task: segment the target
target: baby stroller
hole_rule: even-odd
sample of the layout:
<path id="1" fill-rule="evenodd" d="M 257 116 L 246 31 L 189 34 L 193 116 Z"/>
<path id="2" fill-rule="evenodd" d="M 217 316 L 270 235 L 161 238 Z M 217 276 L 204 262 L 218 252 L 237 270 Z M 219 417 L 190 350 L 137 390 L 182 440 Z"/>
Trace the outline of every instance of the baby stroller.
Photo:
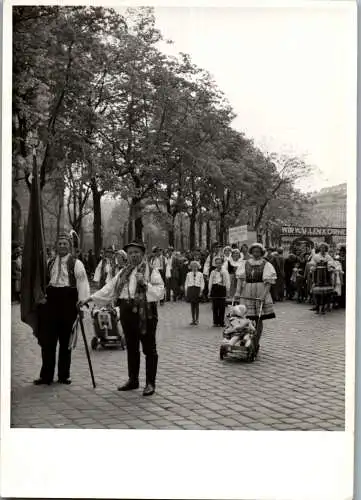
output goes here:
<path id="1" fill-rule="evenodd" d="M 91 313 L 94 329 L 95 334 L 91 342 L 91 346 L 93 350 L 96 350 L 99 345 L 104 348 L 113 346 L 120 347 L 124 350 L 125 348 L 125 339 L 120 333 L 118 327 L 119 316 L 116 308 L 107 306 L 99 309 L 94 307 Z"/>
<path id="2" fill-rule="evenodd" d="M 220 359 L 222 360 L 228 356 L 237 356 L 246 361 L 250 362 L 254 362 L 257 356 L 259 349 L 260 332 L 258 326 L 260 320 L 262 316 L 263 304 L 263 300 L 258 298 L 242 297 L 251 300 L 259 301 L 260 305 L 258 317 L 256 321 L 251 321 L 252 326 L 252 330 L 246 328 L 244 332 L 242 332 L 229 335 L 227 332 L 229 325 L 229 320 L 230 314 L 226 314 L 226 327 L 223 332 L 223 338 L 219 352 Z M 230 345 L 230 339 L 235 335 L 239 336 L 239 340 L 234 345 Z M 233 308 L 233 306 L 239 303 L 233 300 L 229 305 Z"/>

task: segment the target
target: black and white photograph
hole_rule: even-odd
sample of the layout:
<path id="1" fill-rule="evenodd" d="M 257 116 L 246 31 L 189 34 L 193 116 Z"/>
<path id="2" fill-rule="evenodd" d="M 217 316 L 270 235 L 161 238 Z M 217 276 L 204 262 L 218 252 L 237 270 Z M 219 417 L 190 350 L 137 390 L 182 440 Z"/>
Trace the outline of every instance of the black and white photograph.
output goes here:
<path id="1" fill-rule="evenodd" d="M 173 431 L 202 431 L 176 434 L 189 443 L 188 454 L 193 454 L 191 443 L 226 430 L 227 447 L 216 455 L 225 482 L 232 484 L 238 454 L 228 456 L 231 441 L 246 435 L 273 440 L 272 449 L 291 432 L 306 444 L 313 437 L 337 439 L 343 450 L 325 477 L 331 476 L 329 488 L 319 490 L 327 499 L 352 496 L 352 459 L 353 449 L 356 228 L 356 1 L 286 2 L 280 6 L 248 4 L 141 5 L 129 3 L 69 4 L 5 1 L 3 52 L 10 66 L 3 78 L 3 130 L 3 145 L 3 172 L 2 221 L 9 216 L 3 237 L 2 312 L 3 327 L 9 328 L 7 372 L 8 429 L 14 430 L 51 430 L 61 440 L 61 430 L 127 430 L 127 447 L 139 431 L 157 431 L 152 439 L 172 440 Z M 199 489 L 198 498 L 231 498 L 228 484 L 212 496 Z M 346 485 L 335 489 L 337 470 L 347 478 Z M 93 452 L 94 474 L 100 456 Z M 242 498 L 233 483 L 233 498 Z M 264 498 L 261 488 L 254 498 Z M 318 453 L 327 449 L 315 444 Z M 11 33 L 11 45 L 4 40 Z"/>

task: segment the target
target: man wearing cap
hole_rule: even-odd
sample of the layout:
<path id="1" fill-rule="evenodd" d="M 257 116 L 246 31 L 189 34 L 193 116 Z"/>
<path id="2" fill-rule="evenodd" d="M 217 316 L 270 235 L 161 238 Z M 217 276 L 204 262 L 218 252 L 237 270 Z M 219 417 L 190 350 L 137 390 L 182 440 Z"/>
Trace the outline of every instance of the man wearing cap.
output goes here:
<path id="1" fill-rule="evenodd" d="M 158 321 L 157 302 L 164 298 L 164 283 L 158 270 L 150 266 L 145 256 L 145 245 L 141 242 L 132 242 L 124 247 L 128 257 L 128 263 L 120 272 L 101 289 L 79 304 L 83 306 L 92 301 L 101 306 L 108 304 L 116 300 L 120 311 L 120 318 L 127 345 L 128 373 L 128 381 L 117 389 L 121 391 L 138 390 L 139 384 L 140 355 L 139 346 L 141 342 L 146 364 L 146 385 L 143 392 L 143 396 L 151 396 L 155 390 L 158 356 L 156 346 L 156 330 Z"/>
<path id="2" fill-rule="evenodd" d="M 84 300 L 89 296 L 90 290 L 86 271 L 82 262 L 71 255 L 71 245 L 69 235 L 61 234 L 57 241 L 57 256 L 48 262 L 48 273 L 47 300 L 44 310 L 42 334 L 39 340 L 42 352 L 42 366 L 39 378 L 34 381 L 34 385 L 52 384 L 55 370 L 57 345 L 59 341 L 58 370 L 58 382 L 62 384 L 70 384 L 71 351 L 69 345 L 73 325 L 77 316 L 77 300 Z"/>

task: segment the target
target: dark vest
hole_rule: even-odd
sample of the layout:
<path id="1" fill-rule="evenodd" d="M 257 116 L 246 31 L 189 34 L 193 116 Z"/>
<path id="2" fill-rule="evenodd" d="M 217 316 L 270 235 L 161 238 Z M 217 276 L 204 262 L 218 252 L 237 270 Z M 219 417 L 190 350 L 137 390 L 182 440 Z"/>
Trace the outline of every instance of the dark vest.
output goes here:
<path id="1" fill-rule="evenodd" d="M 245 265 L 246 277 L 246 282 L 249 283 L 259 283 L 263 282 L 263 273 L 265 265 L 265 260 L 261 261 L 260 265 L 252 265 L 248 262 L 247 261 Z"/>
<path id="2" fill-rule="evenodd" d="M 76 259 L 71 255 L 70 255 L 67 261 L 67 268 L 69 280 L 69 286 L 72 288 L 76 288 L 76 279 L 74 270 L 75 268 L 75 263 Z M 47 284 L 49 284 L 51 271 L 55 263 L 56 258 L 53 258 L 49 261 L 47 271 Z"/>

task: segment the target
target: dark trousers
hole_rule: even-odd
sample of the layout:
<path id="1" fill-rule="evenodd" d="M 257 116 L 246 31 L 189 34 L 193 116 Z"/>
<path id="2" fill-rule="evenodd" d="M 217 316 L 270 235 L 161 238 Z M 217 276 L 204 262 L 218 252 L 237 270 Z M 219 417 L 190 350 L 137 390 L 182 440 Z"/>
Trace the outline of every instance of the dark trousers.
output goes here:
<path id="1" fill-rule="evenodd" d="M 42 356 L 42 366 L 40 374 L 40 378 L 48 382 L 53 381 L 55 370 L 57 345 L 59 342 L 58 365 L 58 376 L 59 380 L 65 380 L 70 377 L 71 355 L 69 344 L 73 325 L 77 316 L 77 311 L 76 306 L 78 299 L 77 289 L 68 287 L 48 287 L 47 292 L 47 302 L 46 306 L 43 310 L 43 320 L 42 334 L 39 342 L 41 346 Z"/>
<path id="2" fill-rule="evenodd" d="M 226 287 L 221 285 L 212 285 L 211 293 L 210 295 L 212 300 L 213 318 L 213 324 L 215 325 L 224 326 L 224 321 L 226 305 Z"/>
<path id="3" fill-rule="evenodd" d="M 166 300 L 168 303 L 171 299 L 171 278 L 166 278 L 165 283 Z"/>
<path id="4" fill-rule="evenodd" d="M 224 326 L 224 321 L 226 305 L 226 301 L 223 297 L 218 299 L 212 299 L 213 307 L 213 324 L 216 325 L 220 326 Z"/>
<path id="5" fill-rule="evenodd" d="M 156 331 L 158 320 L 157 303 L 150 303 L 151 317 L 148 316 L 147 323 L 146 334 L 142 335 L 140 332 L 138 313 L 133 311 L 133 306 L 132 302 L 124 301 L 119 301 L 120 313 L 120 319 L 126 341 L 127 347 L 128 375 L 131 382 L 138 382 L 139 378 L 140 362 L 140 342 L 145 356 L 146 366 L 146 384 L 150 384 L 155 385 L 158 361 L 158 356 L 156 346 Z"/>

